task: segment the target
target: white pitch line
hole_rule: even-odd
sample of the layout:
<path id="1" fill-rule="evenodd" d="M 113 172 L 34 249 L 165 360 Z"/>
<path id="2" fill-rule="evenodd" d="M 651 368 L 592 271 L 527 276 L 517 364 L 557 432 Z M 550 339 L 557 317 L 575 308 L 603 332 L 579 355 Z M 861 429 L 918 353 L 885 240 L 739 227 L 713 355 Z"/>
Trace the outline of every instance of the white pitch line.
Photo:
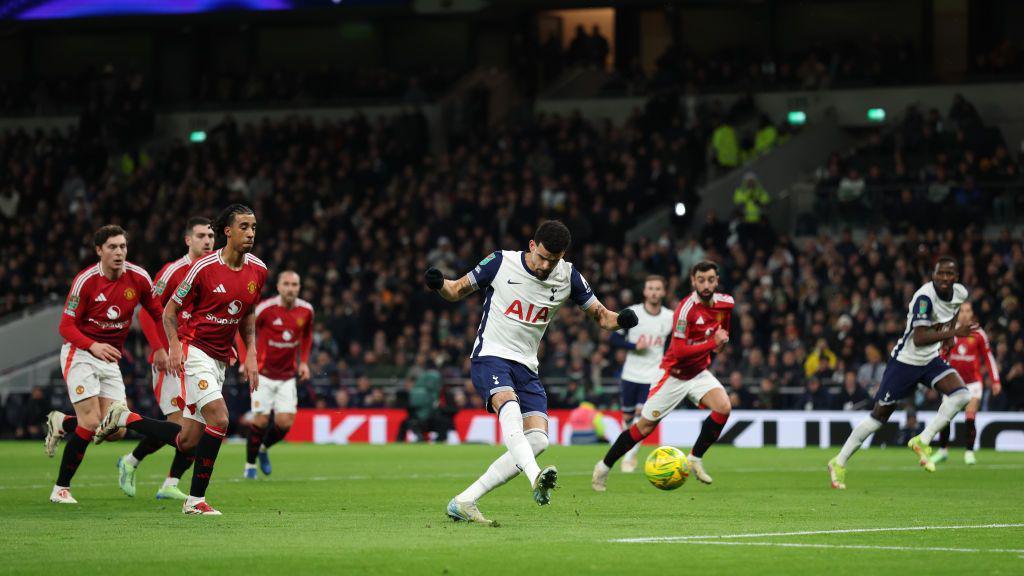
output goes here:
<path id="1" fill-rule="evenodd" d="M 752 546 L 794 548 L 839 549 L 876 550 L 922 552 L 1001 553 L 1022 554 L 1024 550 L 1014 549 L 991 549 L 969 548 L 934 547 L 891 546 L 875 545 L 849 545 L 827 544 L 794 543 L 760 542 L 737 542 L 688 540 L 672 542 L 678 544 L 703 545 Z"/>
<path id="2" fill-rule="evenodd" d="M 785 536 L 867 533 L 942 530 L 1018 528 L 1024 527 L 1024 522 L 1014 524 L 961 525 L 943 526 L 927 526 L 905 527 L 873 528 L 841 529 L 833 530 L 738 534 L 722 535 L 703 535 L 612 539 L 610 542 L 619 543 L 665 543 L 700 540 L 704 541 L 711 540 L 753 538 Z"/>

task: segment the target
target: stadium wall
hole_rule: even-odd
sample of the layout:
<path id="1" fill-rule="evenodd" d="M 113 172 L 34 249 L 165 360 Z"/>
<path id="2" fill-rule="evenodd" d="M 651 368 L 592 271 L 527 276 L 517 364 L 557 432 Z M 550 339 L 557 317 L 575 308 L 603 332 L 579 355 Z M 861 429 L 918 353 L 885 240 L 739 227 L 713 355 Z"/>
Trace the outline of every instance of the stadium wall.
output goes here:
<path id="1" fill-rule="evenodd" d="M 719 442 L 739 447 L 824 448 L 841 446 L 855 425 L 866 416 L 866 412 L 826 411 L 763 411 L 739 410 L 733 412 Z M 393 409 L 367 410 L 302 410 L 298 411 L 294 426 L 288 437 L 288 441 L 327 444 L 368 443 L 381 444 L 397 442 L 400 425 L 407 417 L 406 411 Z M 1024 413 L 980 412 L 976 420 L 980 447 L 1004 451 L 1024 451 Z M 449 434 L 448 443 L 502 444 L 497 417 L 482 410 L 463 410 L 454 417 L 455 431 Z M 652 435 L 645 440 L 645 444 L 688 446 L 696 439 L 706 415 L 704 411 L 682 410 L 669 414 Z M 901 446 L 901 430 L 906 423 L 907 413 L 900 411 L 878 432 L 865 442 L 865 447 Z M 570 410 L 550 410 L 549 428 L 553 441 L 570 446 L 573 429 L 569 424 Z M 621 431 L 621 412 L 606 411 L 602 413 L 605 439 L 613 440 Z M 963 445 L 964 421 L 961 413 L 954 422 L 953 446 Z M 918 421 L 924 423 L 934 416 L 935 412 L 917 412 Z"/>

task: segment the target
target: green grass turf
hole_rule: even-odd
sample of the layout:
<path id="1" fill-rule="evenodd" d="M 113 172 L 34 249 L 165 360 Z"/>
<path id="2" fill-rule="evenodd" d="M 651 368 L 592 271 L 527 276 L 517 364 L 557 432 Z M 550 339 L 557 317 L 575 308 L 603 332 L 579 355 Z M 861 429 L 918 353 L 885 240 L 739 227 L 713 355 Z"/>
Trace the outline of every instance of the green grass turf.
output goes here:
<path id="1" fill-rule="evenodd" d="M 444 515 L 445 504 L 501 453 L 496 446 L 348 446 L 280 445 L 272 450 L 274 473 L 270 480 L 240 481 L 245 446 L 231 443 L 223 448 L 208 496 L 224 517 L 184 517 L 178 504 L 153 499 L 172 456 L 166 449 L 144 461 L 139 472 L 138 496 L 129 500 L 117 487 L 114 460 L 132 444 L 91 446 L 73 486 L 78 506 L 56 506 L 47 501 L 59 460 L 45 458 L 41 443 L 0 443 L 0 516 L 0 573 L 88 574 L 180 574 L 195 571 L 226 574 L 387 573 L 422 574 L 797 574 L 1024 574 L 1024 552 L 997 552 L 992 549 L 1024 549 L 1024 527 L 1011 528 L 759 537 L 729 540 L 772 544 L 735 546 L 686 543 L 611 543 L 609 539 L 911 526 L 975 525 L 1024 522 L 1024 454 L 979 452 L 979 465 L 968 469 L 959 450 L 932 476 L 919 469 L 911 452 L 904 448 L 862 450 L 852 461 L 845 493 L 829 489 L 824 465 L 833 451 L 713 448 L 704 461 L 716 484 L 704 487 L 693 479 L 676 492 L 660 492 L 639 475 L 611 474 L 608 493 L 596 494 L 589 487 L 590 471 L 605 447 L 552 447 L 540 460 L 559 466 L 561 487 L 548 508 L 533 504 L 526 481 L 518 477 L 481 501 L 483 513 L 501 522 L 501 528 L 451 523 Z M 778 543 L 903 547 L 898 550 L 778 547 Z M 982 551 L 919 551 L 921 547 L 971 548 Z"/>

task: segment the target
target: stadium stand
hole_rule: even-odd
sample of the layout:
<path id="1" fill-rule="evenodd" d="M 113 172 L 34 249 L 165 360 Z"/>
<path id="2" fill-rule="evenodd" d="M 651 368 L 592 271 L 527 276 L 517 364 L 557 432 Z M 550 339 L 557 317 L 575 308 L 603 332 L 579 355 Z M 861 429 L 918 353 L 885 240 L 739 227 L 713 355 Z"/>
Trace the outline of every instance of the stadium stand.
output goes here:
<path id="1" fill-rule="evenodd" d="M 644 276 L 653 273 L 670 277 L 671 306 L 685 291 L 684 271 L 704 256 L 723 263 L 723 286 L 739 303 L 733 326 L 735 345 L 715 360 L 715 372 L 727 376 L 737 407 L 809 409 L 855 406 L 878 385 L 880 363 L 904 328 L 905 303 L 936 254 L 951 253 L 964 261 L 964 275 L 1004 373 L 1005 389 L 986 398 L 989 410 L 1020 406 L 1024 383 L 1024 339 L 1021 308 L 1024 244 L 1005 229 L 998 238 L 983 237 L 975 222 L 955 234 L 929 211 L 913 210 L 889 229 L 845 231 L 842 235 L 794 238 L 767 228 L 753 229 L 739 212 L 719 220 L 713 213 L 685 233 L 626 242 L 627 223 L 667 198 L 685 197 L 696 204 L 691 183 L 702 176 L 709 130 L 698 123 L 688 128 L 676 112 L 650 106 L 621 127 L 588 123 L 580 117 L 537 116 L 533 121 L 495 129 L 484 141 L 455 143 L 448 155 L 429 156 L 425 121 L 415 112 L 372 123 L 363 117 L 323 125 L 301 118 L 239 126 L 227 117 L 204 144 L 179 144 L 111 162 L 87 145 L 82 133 L 10 132 L 1 136 L 0 157 L 10 173 L 0 196 L 0 217 L 4 219 L 0 273 L 1 314 L 63 297 L 70 277 L 92 257 L 84 239 L 102 222 L 123 221 L 130 233 L 130 259 L 152 270 L 181 253 L 178 228 L 188 214 L 209 212 L 232 199 L 252 203 L 261 221 L 256 252 L 276 269 L 295 268 L 303 275 L 303 294 L 318 310 L 311 380 L 300 387 L 301 405 L 324 407 L 404 406 L 419 375 L 438 367 L 446 384 L 443 405 L 478 407 L 480 401 L 469 385 L 467 355 L 480 318 L 477 297 L 457 305 L 440 304 L 421 288 L 420 275 L 429 262 L 453 276 L 465 272 L 491 250 L 521 247 L 539 219 L 562 218 L 574 232 L 574 245 L 568 258 L 579 264 L 601 298 L 612 307 L 635 302 Z M 848 158 L 835 158 L 828 168 L 863 166 L 870 175 L 882 165 L 898 177 L 898 165 L 883 163 L 898 146 L 915 170 L 930 176 L 941 154 L 1004 174 L 1017 170 L 1008 149 L 960 101 L 946 118 L 907 116 L 899 130 Z M 585 399 L 613 407 L 621 359 L 579 311 L 567 309 L 542 344 L 542 369 L 555 406 L 572 407 Z M 130 338 L 125 364 L 129 397 L 140 407 L 152 409 L 143 339 Z M 66 402 L 63 394 L 39 390 L 25 397 L 9 396 L 4 412 L 5 431 L 32 435 L 24 406 Z M 249 401 L 243 387 L 228 387 L 233 414 L 243 414 Z M 939 121 L 948 124 L 935 149 L 924 134 Z M 993 138 L 968 147 L 971 122 L 979 133 Z M 823 197 L 839 196 L 822 183 Z M 924 178 L 913 189 L 926 195 Z"/>

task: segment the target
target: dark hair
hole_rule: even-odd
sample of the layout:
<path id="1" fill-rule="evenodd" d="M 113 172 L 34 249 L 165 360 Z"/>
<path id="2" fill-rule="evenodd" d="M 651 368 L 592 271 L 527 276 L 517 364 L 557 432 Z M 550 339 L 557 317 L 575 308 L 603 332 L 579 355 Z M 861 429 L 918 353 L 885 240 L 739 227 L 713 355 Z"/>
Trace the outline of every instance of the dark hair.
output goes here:
<path id="1" fill-rule="evenodd" d="M 185 230 L 185 236 L 188 236 L 192 234 L 196 226 L 211 226 L 211 222 L 208 218 L 199 216 L 195 216 L 188 219 L 186 223 Z"/>
<path id="2" fill-rule="evenodd" d="M 937 258 L 935 264 L 936 267 L 944 263 L 948 263 L 952 265 L 956 268 L 959 268 L 957 260 L 953 257 L 949 255 L 944 255 Z"/>
<path id="3" fill-rule="evenodd" d="M 104 245 L 106 241 L 113 237 L 124 235 L 127 237 L 125 230 L 120 226 L 112 224 L 101 226 L 94 234 L 93 240 L 96 247 L 100 247 Z"/>
<path id="4" fill-rule="evenodd" d="M 644 284 L 651 281 L 657 281 L 662 282 L 663 288 L 667 289 L 667 280 L 664 276 L 660 275 L 653 274 L 649 275 L 645 278 Z"/>
<path id="5" fill-rule="evenodd" d="M 698 272 L 705 272 L 713 270 L 718 274 L 719 273 L 719 269 L 718 265 L 714 262 L 709 260 L 705 260 L 697 263 L 691 269 L 690 275 L 691 277 L 695 276 Z"/>
<path id="6" fill-rule="evenodd" d="M 213 222 L 213 226 L 216 236 L 225 236 L 224 229 L 231 226 L 234 222 L 237 215 L 255 214 L 253 210 L 247 206 L 235 203 L 228 206 L 221 212 Z"/>
<path id="7" fill-rule="evenodd" d="M 571 243 L 571 234 L 568 228 L 562 222 L 555 220 L 549 220 L 542 223 L 536 230 L 534 237 L 535 244 L 543 245 L 545 249 L 552 253 L 557 254 L 565 252 Z"/>

